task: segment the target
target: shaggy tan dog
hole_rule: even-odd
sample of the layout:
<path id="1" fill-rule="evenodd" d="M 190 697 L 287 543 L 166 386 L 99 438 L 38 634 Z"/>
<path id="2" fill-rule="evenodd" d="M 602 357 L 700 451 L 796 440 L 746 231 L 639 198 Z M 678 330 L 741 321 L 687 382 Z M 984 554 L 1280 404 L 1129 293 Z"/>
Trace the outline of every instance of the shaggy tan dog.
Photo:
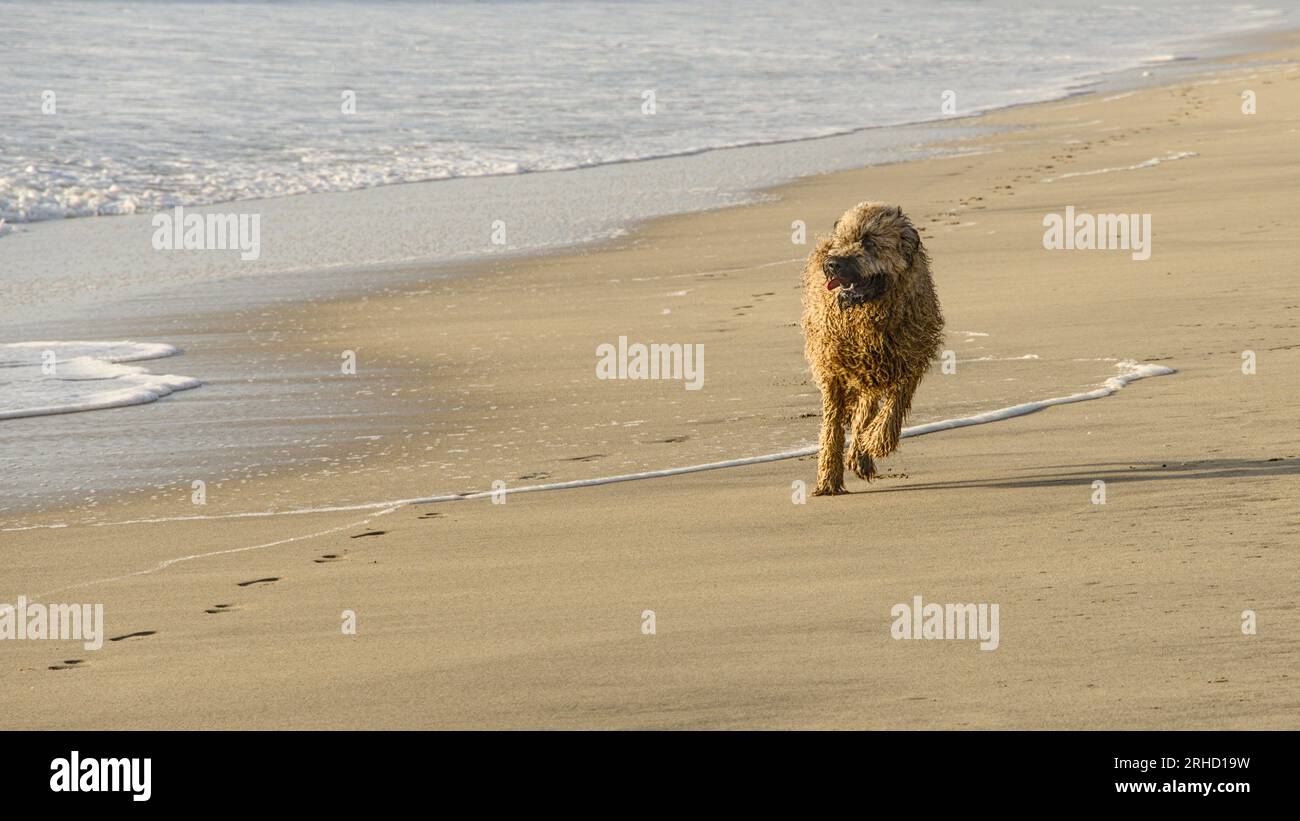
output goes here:
<path id="1" fill-rule="evenodd" d="M 931 278 L 928 256 L 915 229 L 897 206 L 865 201 L 847 211 L 836 223 L 831 236 L 820 238 L 803 273 L 803 327 L 806 338 L 806 356 L 823 397 L 818 474 L 815 495 L 844 494 L 844 426 L 849 421 L 853 441 L 846 459 L 858 477 L 869 480 L 876 474 L 873 459 L 882 459 L 897 448 L 902 427 L 918 384 L 939 350 L 944 322 Z"/>

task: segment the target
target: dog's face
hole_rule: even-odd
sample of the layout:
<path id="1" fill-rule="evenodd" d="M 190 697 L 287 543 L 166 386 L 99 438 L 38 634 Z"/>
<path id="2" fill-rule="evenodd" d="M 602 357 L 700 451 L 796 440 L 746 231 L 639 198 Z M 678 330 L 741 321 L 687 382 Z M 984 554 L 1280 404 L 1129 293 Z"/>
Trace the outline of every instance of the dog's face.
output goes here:
<path id="1" fill-rule="evenodd" d="M 921 250 L 920 236 L 898 207 L 881 203 L 864 202 L 846 211 L 836 223 L 831 236 L 823 241 L 824 256 L 823 267 L 827 290 L 839 290 L 837 300 L 841 309 L 879 300 L 906 279 Z"/>

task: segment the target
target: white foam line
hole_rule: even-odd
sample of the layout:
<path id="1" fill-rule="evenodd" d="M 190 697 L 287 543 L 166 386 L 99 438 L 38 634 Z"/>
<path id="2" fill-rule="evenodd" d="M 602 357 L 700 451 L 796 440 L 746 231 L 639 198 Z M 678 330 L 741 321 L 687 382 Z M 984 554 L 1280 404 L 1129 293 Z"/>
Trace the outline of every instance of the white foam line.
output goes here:
<path id="1" fill-rule="evenodd" d="M 182 352 L 178 347 L 164 343 L 142 343 L 129 340 L 105 341 L 65 340 L 46 340 L 5 343 L 0 344 L 0 349 L 64 350 L 77 347 L 91 349 L 110 348 L 114 346 L 126 349 L 117 355 L 95 356 L 111 363 L 126 363 L 152 360 L 174 356 Z"/>
<path id="2" fill-rule="evenodd" d="M 1026 354 L 1026 355 L 1011 357 L 1002 357 L 986 356 L 969 359 L 955 360 L 960 363 L 987 362 L 1002 362 L 1040 360 L 1040 356 L 1036 354 Z"/>
<path id="3" fill-rule="evenodd" d="M 139 519 L 86 524 L 92 527 L 285 516 L 397 508 L 403 506 L 491 498 L 494 493 L 514 494 L 572 489 L 688 474 L 800 458 L 816 454 L 819 448 L 815 445 L 793 450 L 688 466 L 593 478 L 484 491 L 457 493 L 355 504 L 276 511 L 256 511 L 239 513 Z M 905 428 L 900 436 L 909 438 L 945 430 L 984 424 L 1025 415 L 1053 406 L 1103 398 L 1113 394 L 1132 382 L 1145 378 L 1173 374 L 1176 370 L 1163 366 L 1126 360 L 1116 364 L 1123 372 L 1109 379 L 1095 390 L 1020 404 L 971 416 L 938 421 Z M 2 528 L 0 532 L 39 529 L 66 528 L 68 524 L 49 524 L 12 528 Z"/>
<path id="4" fill-rule="evenodd" d="M 926 158 L 931 161 L 939 161 L 951 159 L 959 159 L 1003 152 L 1003 148 L 978 148 L 980 149 L 960 150 L 950 154 L 940 155 Z"/>
<path id="5" fill-rule="evenodd" d="M 222 555 L 227 555 L 275 547 L 281 545 L 325 536 L 364 525 L 374 519 L 394 511 L 396 506 L 368 516 L 360 521 L 308 534 L 286 538 L 261 544 L 188 555 L 165 560 L 152 567 L 117 576 L 98 579 L 65 586 L 31 596 L 34 600 L 69 590 L 82 588 L 99 584 L 105 584 L 159 572 L 180 563 Z"/>
<path id="6" fill-rule="evenodd" d="M 962 427 L 984 424 L 1025 415 L 1048 407 L 1103 398 L 1115 393 L 1131 382 L 1148 377 L 1175 374 L 1175 369 L 1153 364 L 1138 364 L 1130 361 L 1120 364 L 1129 368 L 1126 372 L 1106 380 L 1103 386 L 1091 391 L 1026 403 L 968 417 L 930 423 L 905 429 L 902 436 L 915 436 Z"/>
<path id="7" fill-rule="evenodd" d="M 1185 151 L 1167 154 L 1163 157 L 1155 157 L 1134 165 L 1105 168 L 1082 172 L 1072 172 L 1049 178 L 1044 178 L 1040 182 L 1048 183 L 1062 179 L 1095 175 L 1120 171 L 1136 170 L 1155 167 L 1162 163 L 1200 156 L 1197 152 Z"/>

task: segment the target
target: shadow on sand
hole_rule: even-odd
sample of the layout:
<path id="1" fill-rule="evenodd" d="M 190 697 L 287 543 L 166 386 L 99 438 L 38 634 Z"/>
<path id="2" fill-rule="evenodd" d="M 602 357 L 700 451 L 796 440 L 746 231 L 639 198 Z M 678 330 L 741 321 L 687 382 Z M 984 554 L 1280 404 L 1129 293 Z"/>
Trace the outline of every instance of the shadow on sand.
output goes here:
<path id="1" fill-rule="evenodd" d="M 1123 464 L 1105 463 L 1061 465 L 1028 475 L 997 479 L 967 480 L 921 483 L 874 488 L 871 492 L 888 493 L 951 489 L 978 488 L 998 489 L 1033 488 L 1087 484 L 1099 479 L 1111 483 L 1204 479 L 1277 478 L 1300 475 L 1300 457 L 1290 456 L 1256 460 L 1236 459 L 1207 460 L 1176 463 L 1143 462 Z"/>

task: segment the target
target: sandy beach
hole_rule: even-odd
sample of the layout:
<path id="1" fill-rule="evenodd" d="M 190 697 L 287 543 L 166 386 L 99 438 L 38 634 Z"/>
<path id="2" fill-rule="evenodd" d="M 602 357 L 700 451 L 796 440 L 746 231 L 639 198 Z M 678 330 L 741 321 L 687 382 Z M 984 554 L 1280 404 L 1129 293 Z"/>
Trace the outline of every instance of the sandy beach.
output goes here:
<path id="1" fill-rule="evenodd" d="M 995 111 L 971 123 L 998 129 L 948 156 L 811 177 L 775 189 L 760 203 L 648 221 L 623 238 L 576 251 L 495 262 L 364 296 L 203 318 L 195 331 L 239 339 L 220 353 L 236 359 L 273 343 L 289 358 L 335 378 L 342 351 L 383 384 L 355 404 L 380 420 L 366 449 L 321 448 L 319 471 L 267 471 L 206 487 L 206 505 L 193 505 L 190 486 L 113 495 L 91 511 L 65 507 L 27 512 L 2 529 L 4 596 L 103 604 L 108 642 L 91 652 L 76 642 L 7 641 L 0 662 L 4 728 L 1300 728 L 1297 634 L 1300 345 L 1296 187 L 1286 171 L 1300 128 L 1300 48 L 1296 38 L 1155 87 Z M 392 501 L 534 486 L 781 453 L 815 442 L 820 403 L 805 362 L 798 323 L 802 259 L 845 208 L 864 199 L 898 202 L 917 224 L 932 258 L 956 372 L 934 367 L 915 398 L 914 425 L 1097 389 L 1129 360 L 1174 369 L 1106 396 L 997 422 L 909 438 L 872 485 L 851 479 L 846 497 L 801 499 L 816 470 L 808 457 L 588 487 L 419 504 Z M 891 609 L 920 595 L 927 602 L 997 603 L 1001 640 L 991 652 L 970 641 L 905 641 L 891 637 Z M 703 383 L 597 379 L 597 350 L 620 339 L 704 346 Z M 1150 259 L 1121 250 L 1047 250 L 1044 216 L 1077 212 L 1151 215 Z M 1243 633 L 1244 611 L 1258 618 L 1255 634 Z M 791 241 L 803 221 L 808 245 Z"/>

